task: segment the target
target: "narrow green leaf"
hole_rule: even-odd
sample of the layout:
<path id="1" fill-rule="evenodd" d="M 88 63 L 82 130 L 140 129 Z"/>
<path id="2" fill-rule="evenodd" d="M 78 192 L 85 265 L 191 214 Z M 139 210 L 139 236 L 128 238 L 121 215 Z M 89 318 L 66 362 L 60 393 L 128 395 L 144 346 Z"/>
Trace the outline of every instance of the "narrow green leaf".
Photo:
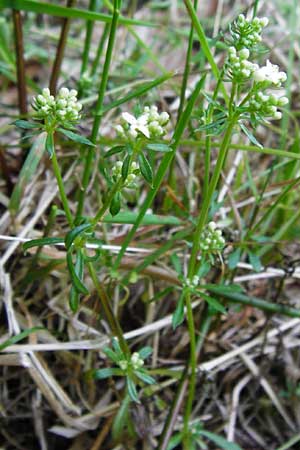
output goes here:
<path id="1" fill-rule="evenodd" d="M 81 281 L 83 280 L 84 268 L 84 262 L 82 250 L 81 249 L 76 253 L 75 272 Z M 69 304 L 71 309 L 74 313 L 77 312 L 79 305 L 79 294 L 77 290 L 77 289 L 72 285 L 70 292 L 69 300 Z"/>
<path id="2" fill-rule="evenodd" d="M 121 208 L 121 197 L 119 192 L 117 192 L 113 198 L 110 205 L 110 209 L 109 210 L 112 216 L 114 216 L 119 213 L 119 212 Z"/>
<path id="3" fill-rule="evenodd" d="M 172 148 L 169 145 L 161 143 L 156 143 L 158 144 L 147 144 L 146 149 L 157 152 L 161 152 L 165 153 L 172 152 Z"/>
<path id="4" fill-rule="evenodd" d="M 41 128 L 42 125 L 38 123 L 33 123 L 26 120 L 19 119 L 13 122 L 12 121 L 12 125 L 14 125 L 19 128 L 26 129 L 32 129 Z"/>
<path id="5" fill-rule="evenodd" d="M 249 261 L 252 266 L 254 270 L 254 271 L 259 272 L 262 270 L 262 265 L 260 259 L 260 257 L 256 254 L 254 252 L 248 251 Z"/>
<path id="6" fill-rule="evenodd" d="M 179 256 L 175 253 L 173 253 L 170 257 L 171 262 L 177 274 L 180 275 L 182 274 L 182 270 L 181 263 Z"/>
<path id="7" fill-rule="evenodd" d="M 153 182 L 153 171 L 151 166 L 148 160 L 143 153 L 140 153 L 138 156 L 139 166 L 141 173 L 144 178 L 150 185 L 152 188 Z"/>
<path id="8" fill-rule="evenodd" d="M 22 195 L 26 186 L 29 182 L 36 171 L 38 165 L 44 153 L 45 147 L 46 135 L 47 134 L 43 132 L 36 137 L 28 154 L 20 172 L 18 180 L 15 186 L 10 200 L 9 207 L 10 210 L 16 212 L 18 211 Z"/>
<path id="9" fill-rule="evenodd" d="M 72 255 L 71 251 L 69 250 L 66 257 L 67 262 L 67 266 L 69 271 L 72 282 L 76 290 L 80 293 L 87 295 L 89 294 L 89 291 L 80 279 L 77 274 L 74 267 Z"/>
<path id="10" fill-rule="evenodd" d="M 263 149 L 263 145 L 259 143 L 255 137 L 247 128 L 242 122 L 239 122 L 240 127 L 245 134 L 248 138 L 250 141 L 252 143 L 261 149 Z"/>
<path id="11" fill-rule="evenodd" d="M 65 245 L 67 250 L 69 250 L 73 243 L 76 238 L 86 231 L 91 228 L 91 224 L 87 223 L 85 223 L 83 224 L 78 226 L 73 229 L 69 232 L 67 234 L 65 238 Z"/>
<path id="12" fill-rule="evenodd" d="M 136 376 L 145 383 L 151 385 L 156 383 L 156 380 L 148 374 L 147 373 L 145 370 L 136 370 L 135 373 Z"/>
<path id="13" fill-rule="evenodd" d="M 37 331 L 41 330 L 45 330 L 45 328 L 43 327 L 35 327 L 27 329 L 16 335 L 11 337 L 5 341 L 0 344 L 0 351 L 2 351 L 6 348 L 14 344 L 15 344 L 21 340 L 22 340 L 31 334 Z"/>
<path id="14" fill-rule="evenodd" d="M 211 268 L 211 265 L 209 261 L 204 261 L 200 266 L 196 275 L 201 279 L 202 278 L 206 276 L 209 272 Z"/>
<path id="15" fill-rule="evenodd" d="M 46 141 L 45 144 L 45 148 L 48 153 L 50 158 L 52 158 L 54 151 L 54 144 L 53 133 L 47 133 Z"/>
<path id="16" fill-rule="evenodd" d="M 177 300 L 177 305 L 175 311 L 172 316 L 172 323 L 173 329 L 175 329 L 183 322 L 184 318 L 184 296 L 182 293 L 181 295 L 178 301 Z"/>
<path id="17" fill-rule="evenodd" d="M 30 248 L 37 247 L 41 247 L 47 245 L 54 245 L 64 243 L 64 239 L 63 238 L 53 237 L 45 237 L 47 238 L 34 239 L 27 242 L 23 244 L 23 250 L 25 251 L 29 249 Z"/>
<path id="18" fill-rule="evenodd" d="M 231 270 L 237 267 L 238 262 L 239 263 L 241 256 L 241 248 L 237 248 L 231 253 L 230 254 L 228 258 L 228 266 Z"/>
<path id="19" fill-rule="evenodd" d="M 75 18 L 92 21 L 98 21 L 108 23 L 112 22 L 112 16 L 88 10 L 55 5 L 50 3 L 31 0 L 0 0 L 0 9 L 5 8 L 14 9 L 24 11 L 34 12 L 40 14 L 47 14 L 53 16 L 68 18 Z M 120 17 L 119 22 L 125 25 L 135 25 L 149 27 L 156 27 L 157 25 L 150 22 L 139 20 Z"/>
<path id="20" fill-rule="evenodd" d="M 206 437 L 220 447 L 225 450 L 242 450 L 240 446 L 232 442 L 227 441 L 225 438 L 214 433 L 209 432 L 201 429 L 200 433 L 201 435 Z"/>
<path id="21" fill-rule="evenodd" d="M 205 284 L 205 285 L 200 286 L 212 291 L 213 292 L 214 292 L 222 294 L 239 293 L 243 292 L 243 290 L 242 286 L 235 284 L 227 284 L 229 285 L 222 284 L 218 285 L 212 284 Z"/>
<path id="22" fill-rule="evenodd" d="M 111 349 L 107 347 L 103 349 L 103 351 L 110 360 L 117 364 L 119 364 L 118 363 L 120 359 L 119 355 L 116 353 Z"/>
<path id="23" fill-rule="evenodd" d="M 118 440 L 127 424 L 128 420 L 129 410 L 129 406 L 131 402 L 131 398 L 127 395 L 126 395 L 120 406 L 120 407 L 115 417 L 112 428 L 112 435 L 114 440 Z"/>
<path id="24" fill-rule="evenodd" d="M 125 181 L 128 175 L 130 166 L 131 156 L 129 155 L 127 155 L 124 160 L 123 163 L 122 167 L 122 171 L 121 172 L 123 181 Z"/>
<path id="25" fill-rule="evenodd" d="M 57 131 L 58 131 L 67 137 L 71 140 L 76 142 L 82 144 L 95 147 L 95 143 L 94 145 L 90 140 L 85 137 L 73 132 L 72 131 L 61 128 L 58 128 Z"/>
<path id="26" fill-rule="evenodd" d="M 107 158 L 115 154 L 118 154 L 124 152 L 126 150 L 126 146 L 119 145 L 112 148 L 104 154 L 104 158 Z"/>
<path id="27" fill-rule="evenodd" d="M 133 401 L 137 403 L 140 403 L 140 400 L 139 400 L 135 384 L 133 380 L 128 376 L 126 378 L 128 393 L 130 397 L 132 400 Z"/>
<path id="28" fill-rule="evenodd" d="M 212 307 L 217 311 L 221 312 L 221 313 L 225 314 L 227 313 L 226 309 L 219 301 L 212 297 L 207 295 L 201 291 L 197 291 L 200 296 Z"/>
<path id="29" fill-rule="evenodd" d="M 93 378 L 99 380 L 109 378 L 113 376 L 122 376 L 123 374 L 122 370 L 121 369 L 113 368 L 105 368 L 103 369 L 99 369 L 94 371 L 93 374 Z"/>
<path id="30" fill-rule="evenodd" d="M 144 347 L 138 351 L 139 356 L 144 360 L 149 357 L 152 353 L 153 351 L 151 347 L 150 346 L 146 346 Z"/>

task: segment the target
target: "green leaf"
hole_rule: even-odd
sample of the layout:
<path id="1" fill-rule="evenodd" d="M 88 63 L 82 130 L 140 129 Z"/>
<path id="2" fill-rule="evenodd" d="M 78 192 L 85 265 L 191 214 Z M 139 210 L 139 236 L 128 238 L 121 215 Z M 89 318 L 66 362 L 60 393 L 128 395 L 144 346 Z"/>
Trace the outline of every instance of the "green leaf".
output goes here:
<path id="1" fill-rule="evenodd" d="M 237 248 L 231 253 L 230 254 L 228 258 L 228 266 L 231 270 L 237 267 L 238 262 L 239 263 L 241 256 L 241 248 Z"/>
<path id="2" fill-rule="evenodd" d="M 201 429 L 200 433 L 201 435 L 206 437 L 220 447 L 225 450 L 242 450 L 240 446 L 232 442 L 227 441 L 225 438 L 214 433 L 209 432 Z"/>
<path id="3" fill-rule="evenodd" d="M 90 140 L 85 137 L 73 132 L 72 131 L 61 128 L 58 128 L 57 131 L 58 131 L 73 141 L 82 144 L 95 147 L 95 143 L 94 145 Z"/>
<path id="4" fill-rule="evenodd" d="M 148 373 L 144 370 L 140 369 L 141 370 L 137 370 L 134 372 L 137 377 L 145 383 L 151 385 L 156 383 L 156 380 L 154 378 L 147 374 Z"/>
<path id="5" fill-rule="evenodd" d="M 82 20 L 97 21 L 108 23 L 112 22 L 112 16 L 80 8 L 74 8 L 57 5 L 45 2 L 41 2 L 33 0 L 0 0 L 0 9 L 6 8 L 33 12 L 41 14 L 47 14 L 53 16 L 68 18 L 77 18 Z M 149 27 L 156 27 L 157 25 L 153 23 L 135 19 L 125 18 L 121 16 L 118 23 L 126 25 L 135 25 Z"/>
<path id="6" fill-rule="evenodd" d="M 157 152 L 161 152 L 165 153 L 172 152 L 172 148 L 166 144 L 160 143 L 155 144 L 156 143 L 152 144 L 147 144 L 145 149 Z"/>
<path id="7" fill-rule="evenodd" d="M 124 152 L 126 150 L 126 146 L 115 146 L 105 153 L 104 158 L 107 158 L 115 154 L 118 154 Z"/>
<path id="8" fill-rule="evenodd" d="M 13 122 L 12 121 L 12 125 L 14 125 L 19 128 L 26 129 L 32 129 L 41 128 L 42 126 L 41 124 L 37 123 L 33 123 L 26 120 L 22 120 L 20 119 Z"/>
<path id="9" fill-rule="evenodd" d="M 180 275 L 182 274 L 181 262 L 179 256 L 175 253 L 173 253 L 170 257 L 172 264 L 177 274 Z"/>
<path id="10" fill-rule="evenodd" d="M 169 441 L 168 445 L 167 450 L 172 450 L 179 446 L 179 445 L 182 441 L 183 437 L 183 433 L 182 432 L 178 432 L 180 433 L 177 433 L 173 436 L 172 437 Z"/>
<path id="11" fill-rule="evenodd" d="M 183 322 L 184 318 L 184 297 L 183 293 L 182 293 L 177 303 L 177 305 L 175 311 L 172 316 L 172 323 L 173 329 L 175 329 Z"/>
<path id="12" fill-rule="evenodd" d="M 41 247 L 47 245 L 54 245 L 64 243 L 64 239 L 63 238 L 53 237 L 45 237 L 47 238 L 34 239 L 27 242 L 23 244 L 23 250 L 25 251 L 29 249 L 30 248 L 37 247 Z"/>
<path id="13" fill-rule="evenodd" d="M 132 401 L 137 402 L 135 403 L 140 403 L 140 400 L 139 400 L 135 384 L 133 380 L 128 376 L 126 378 L 128 393 Z"/>
<path id="14" fill-rule="evenodd" d="M 254 270 L 254 271 L 259 272 L 262 270 L 262 265 L 259 256 L 253 252 L 248 251 L 249 261 L 252 266 Z"/>
<path id="15" fill-rule="evenodd" d="M 138 351 L 139 356 L 144 360 L 149 357 L 152 353 L 153 351 L 151 347 L 150 346 L 146 346 L 144 347 Z"/>
<path id="16" fill-rule="evenodd" d="M 151 187 L 153 184 L 153 173 L 152 168 L 148 160 L 143 153 L 140 153 L 138 156 L 139 166 L 141 173 L 144 178 L 150 185 Z"/>
<path id="17" fill-rule="evenodd" d="M 102 369 L 99 369 L 94 371 L 93 374 L 93 378 L 99 380 L 109 378 L 113 376 L 122 376 L 123 374 L 122 370 L 117 368 L 106 368 Z"/>
<path id="18" fill-rule="evenodd" d="M 123 163 L 121 172 L 123 181 L 125 181 L 128 175 L 130 166 L 131 156 L 129 155 L 127 155 L 124 160 Z"/>
<path id="19" fill-rule="evenodd" d="M 49 157 L 52 158 L 54 151 L 54 142 L 53 133 L 51 132 L 52 133 L 47 133 L 46 141 L 45 144 L 45 148 L 48 153 Z"/>
<path id="20" fill-rule="evenodd" d="M 82 281 L 83 279 L 84 267 L 84 261 L 83 254 L 81 250 L 78 250 L 76 254 L 75 272 L 80 280 Z M 72 285 L 70 292 L 69 300 L 69 304 L 71 309 L 73 312 L 77 312 L 79 305 L 79 294 L 76 288 Z"/>
<path id="21" fill-rule="evenodd" d="M 2 351 L 6 348 L 22 340 L 31 334 L 37 331 L 41 330 L 45 330 L 45 328 L 43 327 L 35 327 L 27 329 L 16 335 L 11 337 L 0 344 L 0 351 Z"/>
<path id="22" fill-rule="evenodd" d="M 206 276 L 209 272 L 211 268 L 211 265 L 209 261 L 205 261 L 200 265 L 199 269 L 196 274 L 200 279 Z"/>
<path id="23" fill-rule="evenodd" d="M 46 133 L 43 132 L 37 136 L 33 143 L 20 172 L 17 183 L 15 186 L 10 200 L 9 207 L 10 210 L 16 212 L 18 211 L 21 199 L 22 194 L 24 191 L 26 186 L 29 182 L 33 176 L 42 157 L 45 149 Z"/>
<path id="24" fill-rule="evenodd" d="M 241 122 L 239 122 L 240 127 L 245 134 L 247 136 L 251 143 L 253 143 L 253 144 L 261 149 L 263 149 L 263 145 L 259 143 L 252 133 L 248 130 L 246 126 Z"/>
<path id="25" fill-rule="evenodd" d="M 210 296 L 209 296 L 201 291 L 197 291 L 197 292 L 211 307 L 217 311 L 221 312 L 221 313 L 225 314 L 227 313 L 226 309 L 219 301 L 214 298 Z"/>
<path id="26" fill-rule="evenodd" d="M 121 357 L 111 349 L 107 347 L 104 350 L 103 348 L 103 353 L 105 353 L 108 358 L 113 362 L 117 364 L 118 364 L 120 360 L 123 357 L 119 358 Z"/>
<path id="27" fill-rule="evenodd" d="M 109 210 L 112 216 L 114 216 L 119 213 L 119 212 L 121 208 L 121 199 L 120 192 L 117 192 L 113 198 L 110 205 L 110 209 Z"/>
<path id="28" fill-rule="evenodd" d="M 91 224 L 87 223 L 85 223 L 83 224 L 78 226 L 73 229 L 69 232 L 67 234 L 65 238 L 65 245 L 67 250 L 69 250 L 73 243 L 76 238 L 86 231 L 91 228 Z"/>
<path id="29" fill-rule="evenodd" d="M 243 292 L 243 288 L 239 285 L 235 284 L 230 284 L 226 285 L 222 284 L 218 285 L 212 284 L 206 284 L 201 286 L 208 290 L 210 290 L 213 292 L 221 294 L 223 293 L 226 294 L 235 293 L 239 293 Z"/>
<path id="30" fill-rule="evenodd" d="M 124 358 L 124 356 L 118 340 L 118 339 L 114 337 L 112 340 L 112 344 L 113 348 L 120 359 L 120 357 L 123 358 Z"/>
<path id="31" fill-rule="evenodd" d="M 129 406 L 131 402 L 131 398 L 127 395 L 126 395 L 120 406 L 120 407 L 115 417 L 112 428 L 112 435 L 114 440 L 115 440 L 119 439 L 123 430 L 126 426 L 128 421 L 128 418 Z"/>
<path id="32" fill-rule="evenodd" d="M 76 272 L 73 262 L 72 254 L 70 250 L 68 250 L 66 258 L 67 262 L 67 266 L 71 277 L 72 283 L 77 291 L 80 293 L 87 295 L 90 293 L 79 277 Z"/>

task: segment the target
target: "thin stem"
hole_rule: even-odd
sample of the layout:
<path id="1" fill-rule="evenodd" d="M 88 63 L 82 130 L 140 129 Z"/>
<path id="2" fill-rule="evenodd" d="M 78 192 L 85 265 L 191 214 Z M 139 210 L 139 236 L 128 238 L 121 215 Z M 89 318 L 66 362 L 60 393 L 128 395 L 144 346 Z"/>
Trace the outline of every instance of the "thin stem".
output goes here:
<path id="1" fill-rule="evenodd" d="M 54 62 L 50 79 L 49 87 L 52 95 L 56 94 L 58 79 L 59 77 L 65 49 L 67 41 L 67 38 L 70 26 L 70 18 L 64 18 L 62 23 L 62 27 L 58 45 L 55 60 Z M 74 6 L 76 0 L 68 0 L 66 6 L 69 8 Z"/>
<path id="2" fill-rule="evenodd" d="M 98 98 L 96 106 L 96 112 L 90 140 L 95 144 L 96 142 L 101 122 L 103 112 L 102 111 L 103 103 L 109 74 L 109 70 L 115 41 L 117 26 L 120 13 L 120 0 L 114 0 L 114 8 L 108 44 L 101 82 L 100 84 Z M 85 164 L 83 173 L 82 184 L 79 196 L 77 212 L 77 217 L 81 217 L 87 187 L 90 179 L 92 168 L 92 163 L 94 155 L 94 149 L 89 148 L 87 156 L 85 160 Z"/>
<path id="3" fill-rule="evenodd" d="M 16 56 L 17 78 L 18 95 L 19 105 L 19 110 L 21 115 L 27 115 L 27 95 L 25 75 L 24 50 L 23 38 L 22 21 L 21 15 L 20 11 L 14 10 L 12 11 L 13 17 L 15 37 Z"/>
<path id="4" fill-rule="evenodd" d="M 110 28 L 110 24 L 108 23 L 106 23 L 99 43 L 97 51 L 92 67 L 91 72 L 91 76 L 94 76 L 96 73 L 103 50 L 105 42 L 109 33 Z"/>
<path id="5" fill-rule="evenodd" d="M 122 181 L 118 181 L 118 182 L 114 184 L 114 185 L 108 194 L 106 199 L 102 206 L 99 210 L 98 212 L 92 220 L 91 223 L 95 225 L 100 221 L 105 213 L 109 207 L 116 193 L 117 193 L 121 186 Z"/>
<path id="6" fill-rule="evenodd" d="M 82 75 L 86 72 L 88 64 L 89 54 L 92 35 L 94 23 L 93 21 L 87 21 L 86 24 L 86 34 L 83 53 L 82 58 L 82 64 L 80 74 Z M 96 7 L 96 0 L 90 0 L 89 7 L 89 11 L 94 11 Z"/>
<path id="7" fill-rule="evenodd" d="M 73 219 L 72 214 L 69 208 L 67 197 L 65 192 L 64 185 L 60 170 L 56 156 L 55 150 L 51 158 L 53 170 L 56 178 L 60 195 L 62 203 L 68 222 L 71 228 L 73 225 Z"/>
<path id="8" fill-rule="evenodd" d="M 114 336 L 118 338 L 120 346 L 124 354 L 129 355 L 129 349 L 126 340 L 124 339 L 123 332 L 120 325 L 118 319 L 114 315 L 110 305 L 109 299 L 106 292 L 102 286 L 99 282 L 95 269 L 92 263 L 88 261 L 88 269 L 92 280 L 96 290 L 99 296 L 104 312 L 109 324 L 111 330 Z"/>
<path id="9" fill-rule="evenodd" d="M 201 235 L 203 229 L 206 221 L 209 209 L 211 204 L 211 200 L 218 183 L 226 156 L 227 156 L 228 150 L 233 129 L 236 123 L 237 118 L 233 118 L 230 123 L 229 123 L 220 148 L 219 153 L 213 175 L 211 179 L 206 197 L 204 199 L 203 203 L 198 220 L 196 228 L 194 235 L 193 245 L 191 253 L 191 257 L 189 263 L 188 273 L 188 277 L 193 276 L 198 252 Z"/>
<path id="10" fill-rule="evenodd" d="M 188 330 L 189 334 L 190 342 L 190 355 L 189 359 L 190 373 L 188 395 L 188 397 L 185 409 L 184 420 L 184 442 L 183 440 L 185 450 L 190 450 L 189 440 L 189 421 L 192 409 L 192 406 L 195 395 L 196 381 L 197 357 L 196 352 L 196 338 L 195 331 L 194 320 L 191 302 L 191 295 L 189 290 L 185 297 Z"/>

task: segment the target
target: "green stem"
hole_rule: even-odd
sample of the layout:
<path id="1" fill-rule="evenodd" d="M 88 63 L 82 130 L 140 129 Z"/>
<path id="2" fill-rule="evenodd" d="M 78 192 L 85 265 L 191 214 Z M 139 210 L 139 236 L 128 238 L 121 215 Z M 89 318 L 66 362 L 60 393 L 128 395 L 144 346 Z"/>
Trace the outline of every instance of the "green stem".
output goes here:
<path id="1" fill-rule="evenodd" d="M 184 440 L 183 442 L 185 450 L 190 450 L 190 446 L 189 444 L 190 440 L 189 435 L 189 421 L 192 410 L 192 406 L 195 394 L 196 382 L 197 357 L 196 352 L 196 340 L 194 320 L 191 302 L 191 294 L 188 290 L 185 298 L 187 321 L 188 329 L 190 340 L 190 355 L 189 360 L 190 374 L 188 392 L 188 397 L 185 409 L 184 420 Z"/>
<path id="2" fill-rule="evenodd" d="M 212 197 L 216 189 L 227 154 L 233 129 L 236 123 L 237 118 L 233 117 L 230 123 L 229 123 L 222 142 L 214 171 L 211 180 L 209 184 L 207 195 L 204 199 L 194 235 L 193 246 L 192 245 L 191 257 L 189 263 L 188 273 L 188 277 L 192 277 L 194 275 L 194 271 L 197 257 L 202 230 L 203 230 L 207 217 L 211 203 Z"/>
<path id="3" fill-rule="evenodd" d="M 94 23 L 93 21 L 87 21 L 86 26 L 86 34 L 83 53 L 82 58 L 82 64 L 80 74 L 81 76 L 86 72 L 88 64 L 89 54 L 92 35 Z M 96 0 L 90 0 L 89 6 L 89 10 L 91 11 L 95 11 L 96 5 Z"/>
<path id="4" fill-rule="evenodd" d="M 108 209 L 115 195 L 120 189 L 122 184 L 122 180 L 120 180 L 114 185 L 108 194 L 106 199 L 102 206 L 99 210 L 95 216 L 91 221 L 92 224 L 95 225 L 103 218 L 103 216 Z"/>
<path id="5" fill-rule="evenodd" d="M 120 13 L 120 9 L 121 0 L 114 0 L 114 8 L 112 20 L 110 28 L 110 32 L 108 44 L 101 82 L 100 84 L 95 116 L 90 140 L 95 144 L 97 139 L 103 113 L 102 108 L 109 74 L 109 70 L 114 46 L 118 21 Z M 86 191 L 90 179 L 92 168 L 92 164 L 94 156 L 94 148 L 89 148 L 87 156 L 85 160 L 85 164 L 83 173 L 82 184 L 79 196 L 77 212 L 76 218 L 81 216 L 83 208 Z"/>
<path id="6" fill-rule="evenodd" d="M 106 317 L 113 335 L 117 337 L 119 341 L 120 346 L 124 354 L 127 355 L 129 354 L 129 349 L 126 340 L 124 339 L 123 332 L 119 323 L 118 319 L 115 317 L 110 305 L 109 299 L 106 292 L 102 286 L 99 282 L 93 263 L 88 262 L 88 269 L 92 280 L 99 297 L 102 306 Z"/>
<path id="7" fill-rule="evenodd" d="M 64 185 L 60 170 L 56 156 L 55 149 L 51 158 L 53 170 L 56 178 L 60 195 L 62 204 L 69 224 L 71 228 L 73 225 L 73 218 L 68 204 L 68 200 L 65 192 Z"/>

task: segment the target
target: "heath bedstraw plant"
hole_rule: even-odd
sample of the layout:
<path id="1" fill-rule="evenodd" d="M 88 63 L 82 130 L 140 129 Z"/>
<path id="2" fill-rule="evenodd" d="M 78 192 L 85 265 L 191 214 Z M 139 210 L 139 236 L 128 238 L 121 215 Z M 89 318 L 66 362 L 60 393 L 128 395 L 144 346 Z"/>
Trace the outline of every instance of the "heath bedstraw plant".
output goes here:
<path id="1" fill-rule="evenodd" d="M 188 396 L 184 418 L 184 450 L 190 449 L 189 423 L 195 391 L 197 355 L 193 314 L 191 306 L 191 299 L 194 277 L 199 269 L 197 259 L 200 252 L 209 250 L 218 251 L 222 249 L 225 243 L 220 232 L 216 230 L 215 224 L 206 226 L 206 222 L 215 192 L 225 163 L 232 134 L 240 128 L 255 145 L 260 145 L 250 130 L 249 125 L 255 130 L 258 124 L 264 123 L 269 119 L 281 119 L 281 112 L 277 109 L 284 106 L 288 101 L 283 92 L 278 90 L 286 79 L 286 74 L 268 60 L 265 66 L 259 66 L 255 60 L 257 54 L 258 46 L 262 40 L 262 32 L 269 22 L 267 18 L 259 18 L 247 19 L 242 14 L 229 28 L 230 33 L 228 53 L 224 68 L 218 80 L 212 97 L 206 96 L 209 103 L 208 108 L 203 111 L 204 124 L 199 127 L 198 131 L 204 131 L 208 135 L 206 143 L 205 169 L 206 175 L 203 200 L 197 221 L 188 268 L 187 279 L 192 281 L 184 284 L 183 293 L 173 317 L 173 326 L 181 322 L 183 314 L 183 306 L 185 302 L 190 339 L 190 364 L 191 372 Z M 224 132 L 215 167 L 209 180 L 211 136 L 220 134 Z M 223 82 L 231 82 L 228 107 L 218 100 L 220 88 Z"/>

